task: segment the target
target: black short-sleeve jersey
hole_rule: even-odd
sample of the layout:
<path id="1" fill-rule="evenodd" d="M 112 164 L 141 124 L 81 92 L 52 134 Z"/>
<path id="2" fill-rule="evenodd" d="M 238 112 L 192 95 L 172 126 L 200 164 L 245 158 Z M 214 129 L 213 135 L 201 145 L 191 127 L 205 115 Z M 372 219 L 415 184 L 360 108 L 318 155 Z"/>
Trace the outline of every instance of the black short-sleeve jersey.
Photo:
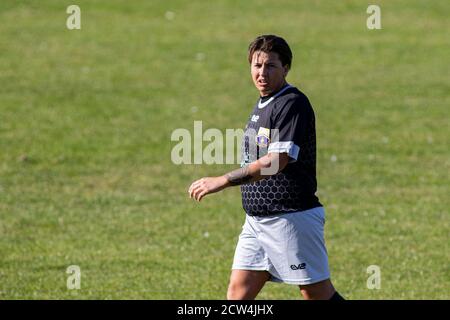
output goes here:
<path id="1" fill-rule="evenodd" d="M 321 206 L 318 198 L 315 194 L 317 189 L 316 174 L 316 140 L 314 111 L 307 97 L 295 87 L 287 85 L 270 97 L 259 98 L 246 126 L 242 144 L 242 158 L 241 166 L 245 166 L 270 152 L 287 153 L 290 159 L 288 164 L 282 171 L 257 182 L 241 185 L 242 201 L 243 207 L 247 214 L 257 216 L 273 215 L 305 210 Z"/>

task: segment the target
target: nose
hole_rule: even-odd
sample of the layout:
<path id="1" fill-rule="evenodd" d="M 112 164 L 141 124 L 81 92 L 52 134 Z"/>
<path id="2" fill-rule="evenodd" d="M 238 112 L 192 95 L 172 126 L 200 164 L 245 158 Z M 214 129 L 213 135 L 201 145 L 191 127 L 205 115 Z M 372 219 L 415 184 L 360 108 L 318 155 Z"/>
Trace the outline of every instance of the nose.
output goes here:
<path id="1" fill-rule="evenodd" d="M 266 66 L 264 65 L 262 65 L 260 69 L 260 76 L 265 77 L 267 76 L 267 72 L 268 70 Z"/>

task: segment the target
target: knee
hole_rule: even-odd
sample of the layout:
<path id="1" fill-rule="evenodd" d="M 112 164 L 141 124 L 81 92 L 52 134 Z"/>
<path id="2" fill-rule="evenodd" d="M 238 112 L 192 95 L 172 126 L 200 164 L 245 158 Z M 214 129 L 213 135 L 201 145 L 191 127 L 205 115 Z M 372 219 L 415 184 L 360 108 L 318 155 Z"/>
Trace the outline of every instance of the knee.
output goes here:
<path id="1" fill-rule="evenodd" d="M 228 287 L 227 294 L 227 300 L 251 300 L 255 298 L 254 296 L 255 294 L 252 289 L 251 286 L 244 284 L 246 283 L 231 281 Z"/>
<path id="2" fill-rule="evenodd" d="M 328 300 L 333 296 L 334 292 L 334 291 L 329 290 L 319 291 L 313 291 L 309 290 L 305 289 L 307 290 L 302 290 L 302 295 L 305 300 Z"/>
<path id="3" fill-rule="evenodd" d="M 262 288 L 269 277 L 269 273 L 265 271 L 236 270 L 233 270 L 231 275 L 229 284 L 227 292 L 227 300 L 250 300 L 255 299 L 257 295 Z"/>
<path id="4" fill-rule="evenodd" d="M 230 282 L 228 287 L 227 294 L 227 300 L 241 300 L 245 299 L 245 286 L 242 285 L 235 282 Z"/>
<path id="5" fill-rule="evenodd" d="M 304 285 L 300 286 L 301 293 L 305 300 L 326 300 L 330 299 L 333 295 L 335 291 L 335 290 L 330 280 L 329 279 L 324 281 L 317 283 L 309 285 Z"/>

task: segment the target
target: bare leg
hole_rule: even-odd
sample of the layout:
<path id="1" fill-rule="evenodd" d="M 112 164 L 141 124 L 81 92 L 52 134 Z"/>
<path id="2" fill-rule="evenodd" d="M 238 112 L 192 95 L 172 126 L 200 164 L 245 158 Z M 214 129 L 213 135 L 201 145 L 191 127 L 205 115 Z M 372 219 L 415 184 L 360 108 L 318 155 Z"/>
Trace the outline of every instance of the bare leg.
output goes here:
<path id="1" fill-rule="evenodd" d="M 335 290 L 330 280 L 331 279 L 329 279 L 316 283 L 308 285 L 303 285 L 299 286 L 301 293 L 303 296 L 305 300 L 327 300 L 331 298 L 335 292 Z"/>
<path id="2" fill-rule="evenodd" d="M 240 270 L 232 270 L 227 295 L 227 300 L 251 300 L 255 299 L 257 295 L 263 287 L 266 281 L 268 281 L 271 275 L 266 271 Z"/>

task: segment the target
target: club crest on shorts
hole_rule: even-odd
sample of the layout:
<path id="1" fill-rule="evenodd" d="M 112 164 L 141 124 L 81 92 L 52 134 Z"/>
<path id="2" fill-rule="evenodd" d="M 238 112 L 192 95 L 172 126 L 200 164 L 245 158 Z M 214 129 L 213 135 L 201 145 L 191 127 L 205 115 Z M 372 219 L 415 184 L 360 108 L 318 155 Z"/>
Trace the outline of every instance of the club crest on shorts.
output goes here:
<path id="1" fill-rule="evenodd" d="M 268 147 L 270 140 L 270 129 L 262 127 L 260 127 L 258 131 L 258 133 L 256 137 L 256 144 L 261 147 Z"/>

